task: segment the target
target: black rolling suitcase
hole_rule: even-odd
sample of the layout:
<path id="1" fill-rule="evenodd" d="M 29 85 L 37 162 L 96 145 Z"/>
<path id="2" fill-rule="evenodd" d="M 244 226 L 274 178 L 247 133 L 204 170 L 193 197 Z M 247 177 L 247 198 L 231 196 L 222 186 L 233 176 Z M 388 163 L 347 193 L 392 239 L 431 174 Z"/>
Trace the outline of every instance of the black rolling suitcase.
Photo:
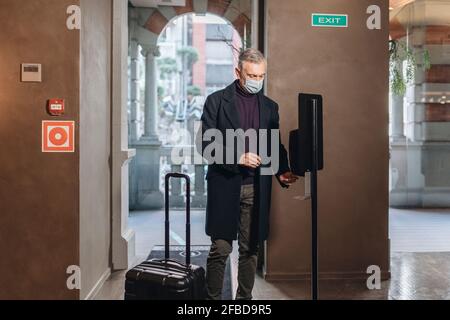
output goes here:
<path id="1" fill-rule="evenodd" d="M 206 295 L 205 284 L 205 272 L 204 268 L 190 264 L 190 179 L 187 175 L 176 173 L 168 173 L 165 178 L 165 259 L 153 259 L 142 263 L 127 272 L 125 286 L 125 300 L 204 300 Z M 186 182 L 186 263 L 184 264 L 175 260 L 169 260 L 169 182 L 170 178 L 184 178 Z"/>

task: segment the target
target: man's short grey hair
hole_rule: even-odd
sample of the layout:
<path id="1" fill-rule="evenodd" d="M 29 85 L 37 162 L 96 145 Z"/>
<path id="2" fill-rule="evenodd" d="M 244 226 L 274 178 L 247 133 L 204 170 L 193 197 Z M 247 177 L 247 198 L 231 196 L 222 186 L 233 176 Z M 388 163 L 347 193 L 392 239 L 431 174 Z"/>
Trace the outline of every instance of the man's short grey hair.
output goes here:
<path id="1" fill-rule="evenodd" d="M 241 71 L 242 69 L 244 61 L 245 62 L 249 62 L 257 64 L 261 63 L 266 61 L 266 60 L 263 54 L 258 50 L 253 48 L 249 48 L 241 52 L 239 56 L 239 62 L 238 66 Z"/>

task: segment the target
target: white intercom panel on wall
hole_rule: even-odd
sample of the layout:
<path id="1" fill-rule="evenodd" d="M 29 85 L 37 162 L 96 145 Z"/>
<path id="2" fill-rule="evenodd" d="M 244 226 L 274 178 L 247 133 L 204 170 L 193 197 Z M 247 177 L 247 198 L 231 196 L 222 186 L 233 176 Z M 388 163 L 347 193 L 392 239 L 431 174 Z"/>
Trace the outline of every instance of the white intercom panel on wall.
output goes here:
<path id="1" fill-rule="evenodd" d="M 21 81 L 24 82 L 42 82 L 42 66 L 41 64 L 29 63 L 23 63 L 21 66 Z"/>

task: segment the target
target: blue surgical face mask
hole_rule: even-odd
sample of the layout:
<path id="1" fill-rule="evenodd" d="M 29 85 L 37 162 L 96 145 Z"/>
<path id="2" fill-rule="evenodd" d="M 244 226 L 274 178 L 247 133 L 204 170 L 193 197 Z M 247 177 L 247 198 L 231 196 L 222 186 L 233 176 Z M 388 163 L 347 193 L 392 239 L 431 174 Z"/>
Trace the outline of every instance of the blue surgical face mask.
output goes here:
<path id="1" fill-rule="evenodd" d="M 246 79 L 244 87 L 247 91 L 248 92 L 252 94 L 256 94 L 262 90 L 264 82 L 264 80 L 258 80 Z"/>

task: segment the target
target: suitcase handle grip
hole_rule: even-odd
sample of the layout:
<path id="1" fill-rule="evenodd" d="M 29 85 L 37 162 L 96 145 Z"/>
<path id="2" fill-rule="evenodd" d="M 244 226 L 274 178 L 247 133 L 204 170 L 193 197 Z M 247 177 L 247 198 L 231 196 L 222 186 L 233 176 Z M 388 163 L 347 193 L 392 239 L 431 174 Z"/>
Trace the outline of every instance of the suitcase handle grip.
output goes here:
<path id="1" fill-rule="evenodd" d="M 180 178 L 186 180 L 186 264 L 188 268 L 190 264 L 191 252 L 190 248 L 191 244 L 190 225 L 190 178 L 188 175 L 180 173 L 168 173 L 165 177 L 165 259 L 169 260 L 170 229 L 169 214 L 169 186 L 170 178 Z"/>
<path id="2" fill-rule="evenodd" d="M 183 264 L 179 262 L 181 261 L 179 261 L 174 259 L 167 259 L 163 258 L 165 259 L 152 259 L 152 261 L 165 263 L 170 262 L 176 263 L 178 265 L 183 266 Z M 186 266 L 189 267 L 189 266 L 190 265 Z"/>

